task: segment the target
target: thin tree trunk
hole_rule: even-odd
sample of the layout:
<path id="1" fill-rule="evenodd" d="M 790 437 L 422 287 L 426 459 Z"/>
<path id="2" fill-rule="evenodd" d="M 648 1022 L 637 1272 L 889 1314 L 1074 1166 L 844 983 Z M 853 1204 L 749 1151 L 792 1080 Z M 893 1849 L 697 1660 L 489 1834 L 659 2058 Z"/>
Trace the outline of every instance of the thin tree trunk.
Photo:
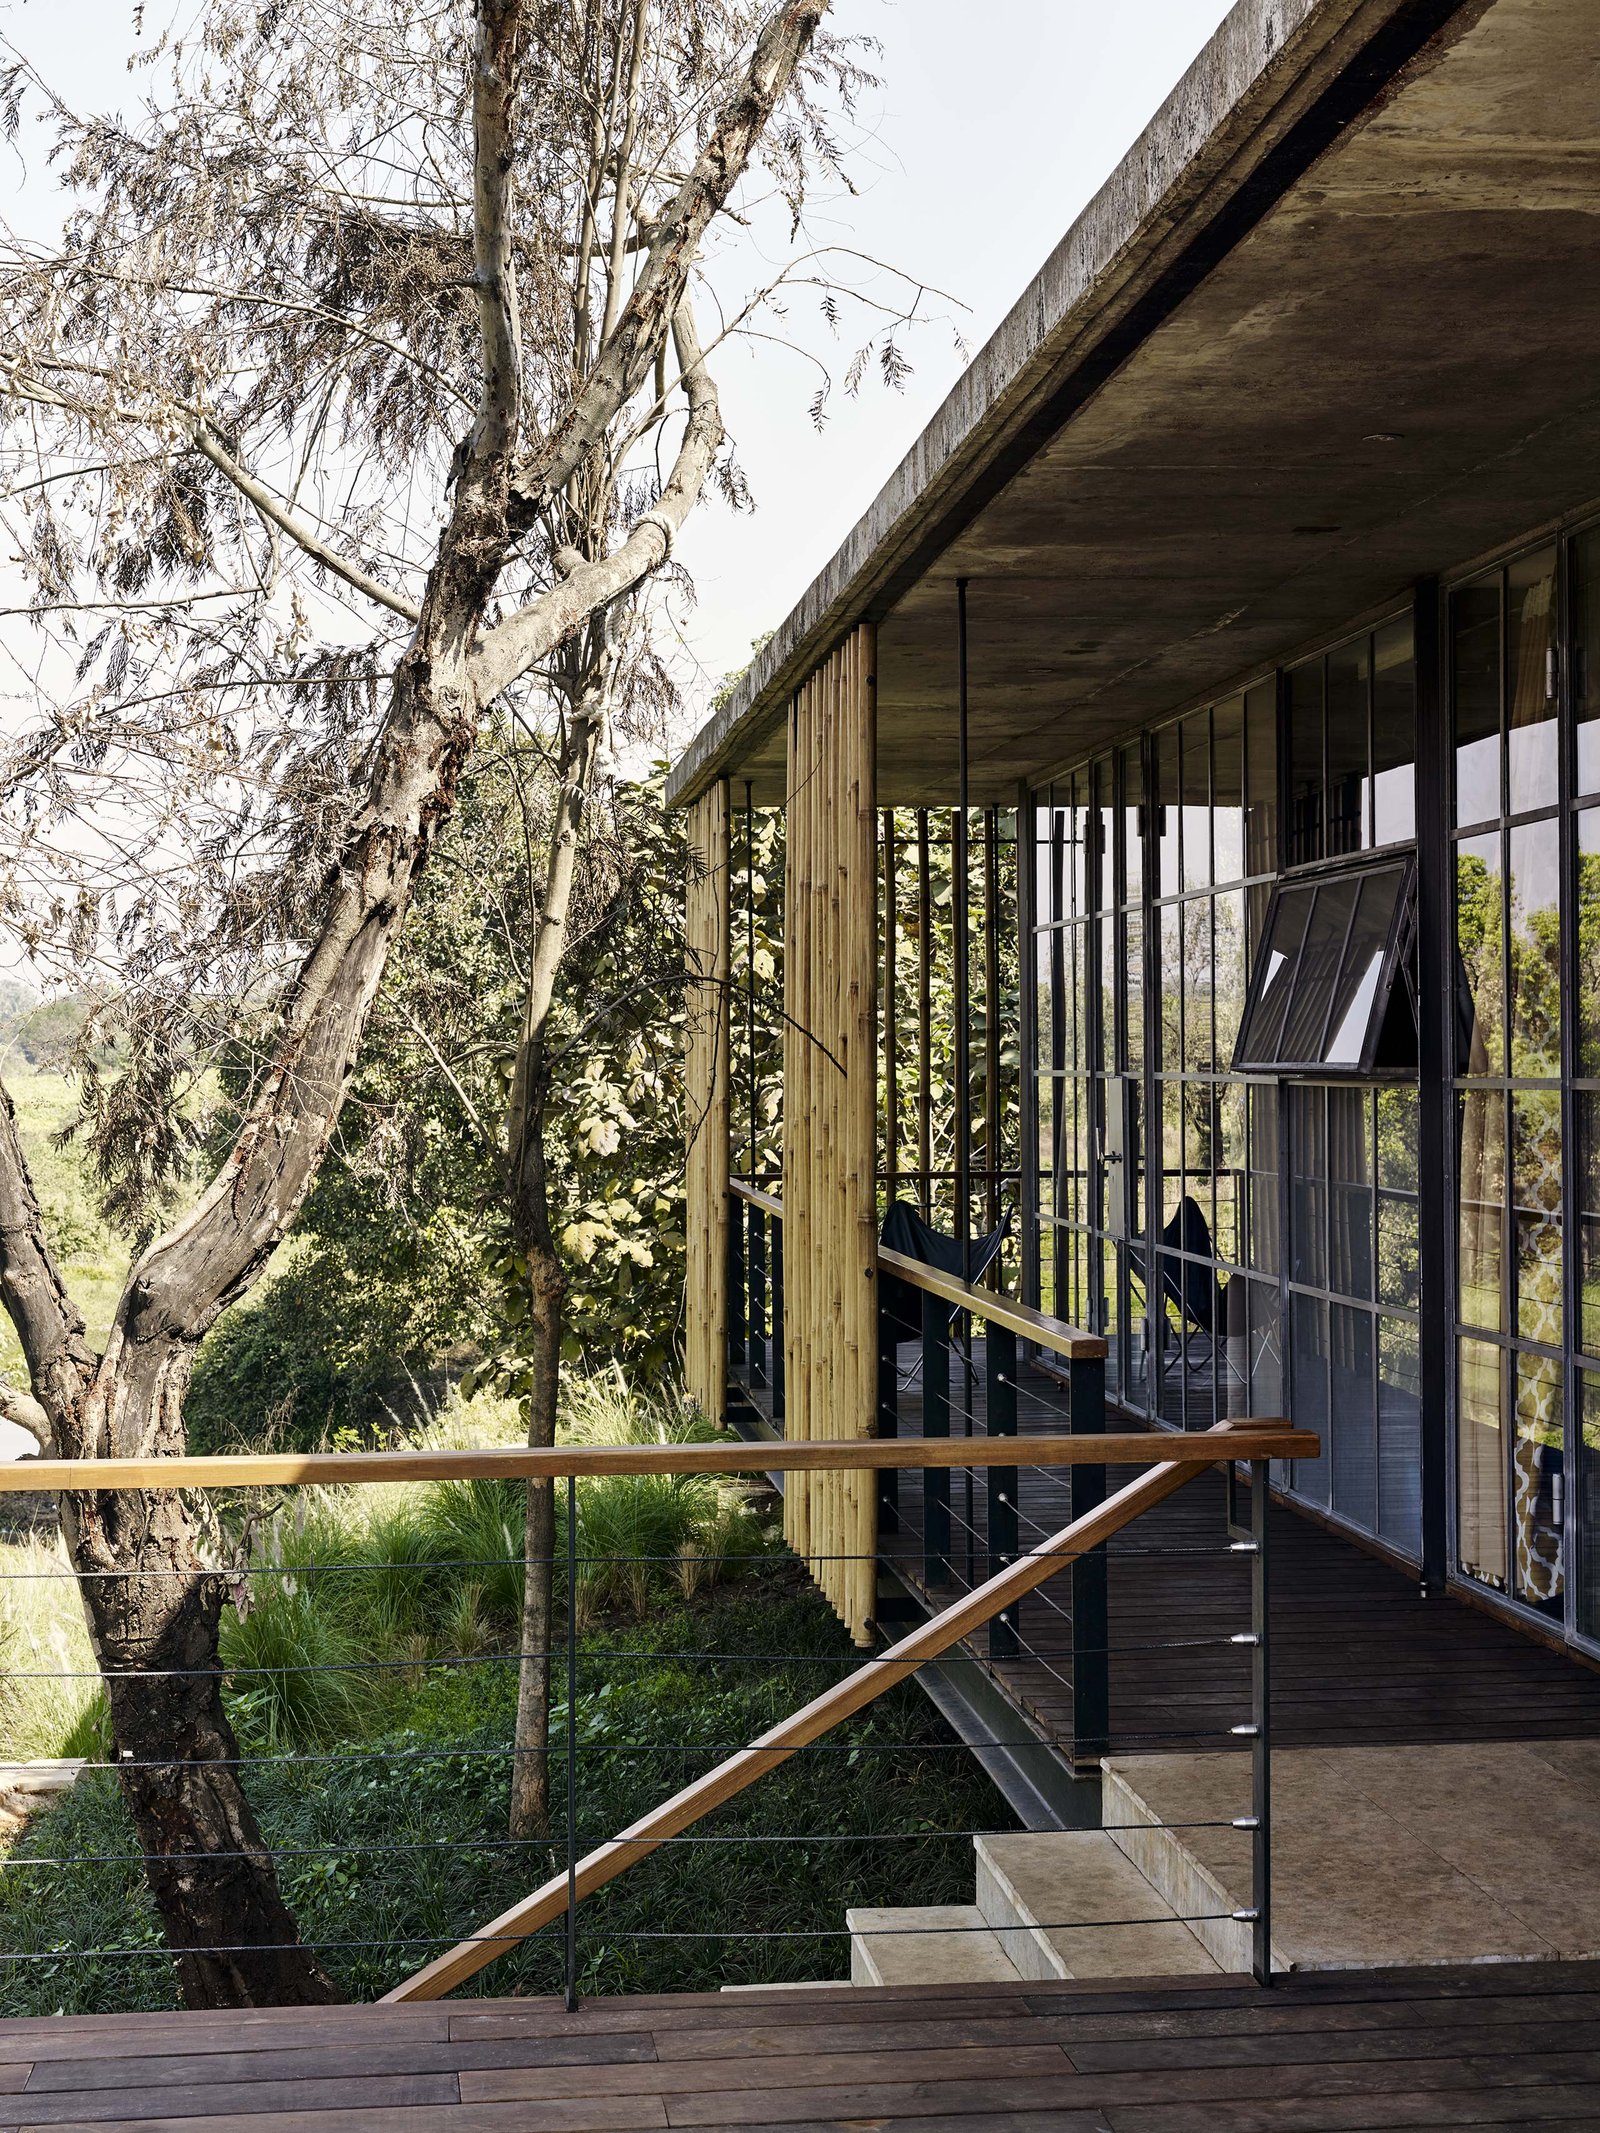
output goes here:
<path id="1" fill-rule="evenodd" d="M 69 1495 L 61 1508 L 94 1646 L 109 1692 L 113 1760 L 146 1862 L 146 1879 L 177 1963 L 184 2003 L 191 2008 L 326 2004 L 344 1997 L 299 1937 L 241 1780 L 239 1747 L 223 1707 L 218 1635 L 226 1581 L 200 1564 L 192 1523 L 176 1491 Z"/>

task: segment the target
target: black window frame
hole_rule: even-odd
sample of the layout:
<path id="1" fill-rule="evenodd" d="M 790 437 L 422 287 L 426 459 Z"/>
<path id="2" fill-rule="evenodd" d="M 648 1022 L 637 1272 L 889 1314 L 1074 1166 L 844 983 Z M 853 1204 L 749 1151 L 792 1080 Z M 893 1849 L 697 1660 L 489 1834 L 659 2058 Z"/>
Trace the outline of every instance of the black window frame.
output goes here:
<path id="1" fill-rule="evenodd" d="M 1288 872 L 1275 883 L 1263 921 L 1231 1060 L 1232 1074 L 1319 1080 L 1415 1080 L 1415 1065 L 1386 1067 L 1377 1060 L 1383 1033 L 1397 985 L 1410 986 L 1408 962 L 1416 932 L 1417 869 L 1415 852 L 1391 846 Z M 1309 927 L 1303 930 L 1286 1002 L 1280 1014 L 1276 1056 L 1269 1059 L 1248 1056 L 1247 1049 L 1268 983 L 1268 959 L 1281 910 L 1288 897 L 1318 896 L 1325 887 L 1355 881 L 1357 890 L 1348 922 L 1351 929 L 1362 906 L 1361 885 L 1366 877 L 1398 871 L 1401 879 L 1384 946 L 1382 965 L 1358 1058 L 1339 1062 L 1288 1055 L 1281 1046 L 1292 1021 L 1296 991 Z M 1341 986 L 1347 982 L 1348 931 L 1331 991 L 1329 1012 Z"/>

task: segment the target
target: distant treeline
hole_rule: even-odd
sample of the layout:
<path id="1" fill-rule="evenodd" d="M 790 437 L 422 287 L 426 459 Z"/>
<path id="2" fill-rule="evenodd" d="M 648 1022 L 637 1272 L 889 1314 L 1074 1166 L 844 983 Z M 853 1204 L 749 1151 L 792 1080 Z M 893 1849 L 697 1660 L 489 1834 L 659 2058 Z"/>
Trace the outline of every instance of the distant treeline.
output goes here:
<path id="1" fill-rule="evenodd" d="M 65 995 L 42 1001 L 35 989 L 20 980 L 0 977 L 0 1053 L 15 1052 L 29 1065 L 43 1070 L 65 1066 L 81 1036 L 92 1005 L 85 996 Z"/>

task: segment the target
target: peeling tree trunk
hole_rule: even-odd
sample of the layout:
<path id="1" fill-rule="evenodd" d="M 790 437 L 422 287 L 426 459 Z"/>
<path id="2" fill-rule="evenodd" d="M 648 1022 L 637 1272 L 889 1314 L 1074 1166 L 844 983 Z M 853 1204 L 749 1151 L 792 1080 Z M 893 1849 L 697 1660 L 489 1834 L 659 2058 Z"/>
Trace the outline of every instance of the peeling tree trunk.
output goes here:
<path id="1" fill-rule="evenodd" d="M 146 1878 L 176 1962 L 185 2005 L 192 2008 L 325 2004 L 343 1998 L 312 1953 L 300 1944 L 295 1922 L 280 1893 L 272 1861 L 242 1785 L 238 1745 L 223 1707 L 217 1628 L 227 1596 L 225 1579 L 200 1565 L 194 1527 L 176 1491 L 70 1495 L 61 1508 L 93 1640 L 109 1693 L 113 1758 L 146 1862 Z"/>

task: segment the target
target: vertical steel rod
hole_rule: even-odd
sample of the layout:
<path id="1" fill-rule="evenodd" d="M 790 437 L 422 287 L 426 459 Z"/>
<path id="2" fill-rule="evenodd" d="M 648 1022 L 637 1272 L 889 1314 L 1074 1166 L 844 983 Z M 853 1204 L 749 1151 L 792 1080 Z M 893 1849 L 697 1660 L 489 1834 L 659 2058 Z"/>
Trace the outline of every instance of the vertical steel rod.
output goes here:
<path id="1" fill-rule="evenodd" d="M 770 1364 L 772 1421 L 781 1427 L 785 1409 L 783 1220 L 775 1216 L 771 1229 L 771 1355 Z"/>
<path id="2" fill-rule="evenodd" d="M 923 1292 L 923 1435 L 928 1438 L 949 1436 L 950 1330 L 951 1313 L 948 1304 L 929 1292 Z M 950 1471 L 946 1468 L 925 1470 L 923 1482 L 924 1577 L 931 1587 L 949 1580 L 950 1514 L 949 1507 Z"/>
<path id="3" fill-rule="evenodd" d="M 747 999 L 746 1003 L 747 1041 L 748 1171 L 752 1183 L 758 1179 L 758 1091 L 755 934 L 755 869 L 752 785 L 748 779 L 745 784 L 746 865 Z"/>
<path id="4" fill-rule="evenodd" d="M 928 809 L 917 810 L 918 916 L 918 1031 L 919 1053 L 918 1114 L 918 1158 L 921 1192 L 921 1210 L 925 1220 L 933 1221 L 932 1176 L 932 1137 L 931 990 L 933 909 Z"/>
<path id="5" fill-rule="evenodd" d="M 1071 1615 L 1073 1732 L 1072 1753 L 1075 1766 L 1095 1770 L 1109 1748 L 1109 1631 L 1107 1552 L 1102 1546 L 1074 1559 L 1071 1570 Z M 1069 1365 L 1070 1431 L 1095 1435 L 1105 1427 L 1105 1360 L 1098 1358 L 1073 1358 Z M 1078 1520 L 1105 1501 L 1107 1471 L 1102 1464 L 1070 1467 L 1068 1486 L 1071 1519 Z"/>
<path id="6" fill-rule="evenodd" d="M 884 990 L 882 1020 L 884 1056 L 885 1113 L 885 1178 L 887 1199 L 892 1204 L 898 1194 L 900 1130 L 899 1121 L 898 974 L 898 854 L 894 809 L 883 810 L 884 882 Z"/>
<path id="7" fill-rule="evenodd" d="M 987 1435 L 1015 1435 L 1017 1430 L 1017 1390 L 1018 1344 L 1014 1331 L 992 1323 L 986 1328 L 987 1389 Z M 991 1467 L 987 1473 L 988 1510 L 987 1514 L 988 1576 L 993 1577 L 1014 1560 L 1018 1549 L 1018 1469 Z M 1008 1657 L 1018 1650 L 1017 1622 L 1021 1601 L 1017 1601 L 990 1621 L 988 1644 L 990 1658 Z"/>
<path id="8" fill-rule="evenodd" d="M 1271 1861 L 1269 1573 L 1268 1534 L 1269 1508 L 1269 1462 L 1251 1461 L 1252 1611 L 1252 1823 L 1252 1972 L 1259 1986 L 1271 1983 Z"/>
<path id="9" fill-rule="evenodd" d="M 985 1228 L 991 1232 L 1000 1224 L 1003 1163 L 1001 1144 L 1002 1129 L 1000 999 L 1000 851 L 998 809 L 990 805 L 984 812 L 985 860 L 984 943 L 985 1043 Z M 991 1287 L 1002 1288 L 1001 1262 L 994 1260 Z"/>
<path id="10" fill-rule="evenodd" d="M 954 1095 L 956 1118 L 955 1157 L 956 1236 L 961 1246 L 963 1278 L 970 1286 L 972 1233 L 971 1213 L 970 906 L 969 806 L 970 802 L 968 580 L 957 580 L 958 666 L 958 797 L 952 835 L 952 887 L 955 1011 Z M 974 1433 L 973 1321 L 968 1313 L 962 1325 L 963 1435 Z M 974 1583 L 974 1479 L 971 1467 L 964 1470 L 964 1555 L 967 1583 Z"/>
<path id="11" fill-rule="evenodd" d="M 577 1803 L 577 1670 L 576 1637 L 577 1489 L 575 1475 L 568 1475 L 566 1495 L 567 1618 L 566 1627 L 566 1810 L 567 1898 L 565 1926 L 565 2003 L 568 2012 L 576 2012 L 578 2003 L 577 1882 L 579 1851 L 576 1821 Z"/>

